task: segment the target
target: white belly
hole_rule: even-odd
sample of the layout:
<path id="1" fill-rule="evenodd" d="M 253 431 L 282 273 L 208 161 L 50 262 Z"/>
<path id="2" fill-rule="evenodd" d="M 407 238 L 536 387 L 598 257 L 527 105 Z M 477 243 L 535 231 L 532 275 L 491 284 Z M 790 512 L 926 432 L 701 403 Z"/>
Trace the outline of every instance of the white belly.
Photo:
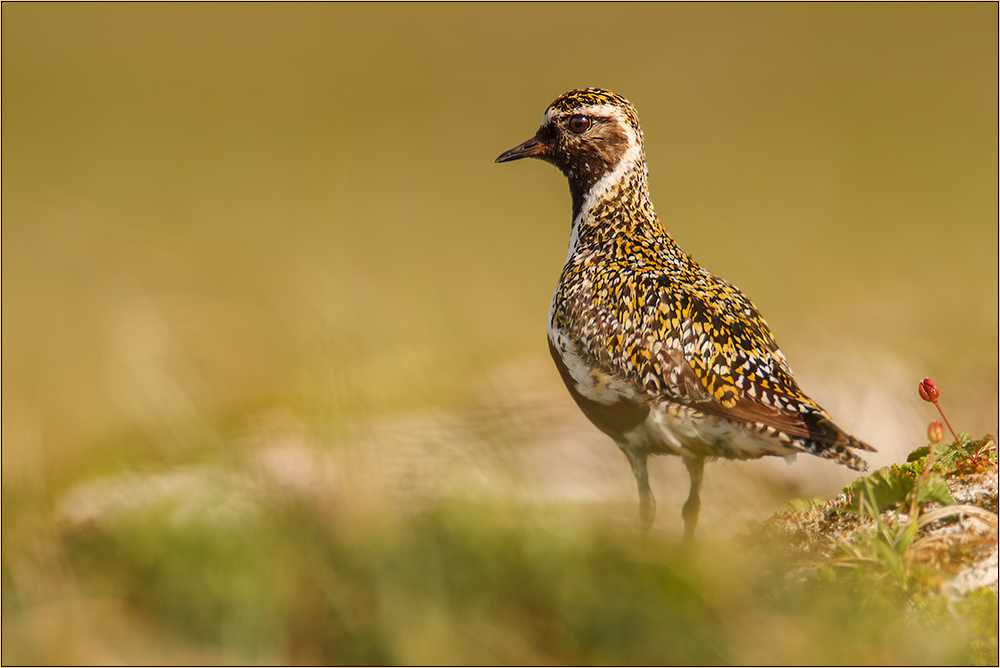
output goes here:
<path id="1" fill-rule="evenodd" d="M 602 370 L 589 355 L 584 353 L 569 332 L 552 326 L 553 301 L 549 314 L 548 337 L 566 368 L 576 392 L 587 400 L 609 407 L 625 404 L 648 406 L 649 412 L 644 421 L 623 432 L 612 434 L 622 447 L 654 454 L 669 454 L 691 458 L 754 459 L 769 455 L 780 456 L 793 461 L 797 451 L 773 437 L 756 433 L 745 426 L 704 412 L 666 397 L 653 396 L 621 376 Z"/>
<path id="2" fill-rule="evenodd" d="M 629 446 L 645 449 L 652 453 L 662 453 L 690 457 L 727 458 L 740 460 L 760 458 L 766 456 L 782 456 L 790 463 L 794 460 L 797 451 L 773 437 L 756 433 L 742 425 L 663 398 L 653 402 L 647 419 L 624 436 Z"/>

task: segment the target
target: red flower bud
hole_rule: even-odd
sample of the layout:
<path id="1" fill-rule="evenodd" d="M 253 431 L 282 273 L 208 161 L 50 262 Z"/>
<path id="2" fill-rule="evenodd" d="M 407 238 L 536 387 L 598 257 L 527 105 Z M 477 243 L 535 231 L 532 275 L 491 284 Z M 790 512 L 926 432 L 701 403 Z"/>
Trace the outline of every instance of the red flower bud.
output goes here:
<path id="1" fill-rule="evenodd" d="M 929 426 L 928 431 L 928 438 L 931 443 L 939 443 L 943 441 L 945 437 L 944 425 L 939 421 L 932 421 Z"/>
<path id="2" fill-rule="evenodd" d="M 926 378 L 919 384 L 919 393 L 921 398 L 925 401 L 935 403 L 939 396 L 939 392 L 938 388 L 934 382 L 928 378 Z"/>

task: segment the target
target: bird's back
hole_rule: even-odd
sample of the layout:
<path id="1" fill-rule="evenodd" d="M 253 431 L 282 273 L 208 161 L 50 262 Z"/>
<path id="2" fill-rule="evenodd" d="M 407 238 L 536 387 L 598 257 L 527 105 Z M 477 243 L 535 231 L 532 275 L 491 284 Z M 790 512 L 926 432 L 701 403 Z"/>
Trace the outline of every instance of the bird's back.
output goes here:
<path id="1" fill-rule="evenodd" d="M 614 405 L 619 413 L 632 406 L 633 419 L 622 422 L 632 430 L 644 411 L 647 448 L 675 452 L 676 443 L 705 455 L 743 459 L 771 454 L 787 456 L 803 450 L 861 469 L 864 463 L 846 448 L 871 449 L 836 426 L 822 408 L 801 391 L 767 325 L 753 304 L 735 287 L 705 270 L 682 251 L 645 208 L 614 192 L 607 199 L 595 205 L 578 224 L 576 238 L 554 294 L 549 326 L 550 345 L 558 364 L 574 379 L 570 392 L 599 404 Z M 627 431 L 599 425 L 617 440 L 624 439 Z M 656 432 L 666 429 L 677 438 L 656 438 Z M 673 430 L 662 422 L 686 425 Z M 596 407 L 583 408 L 590 417 Z"/>

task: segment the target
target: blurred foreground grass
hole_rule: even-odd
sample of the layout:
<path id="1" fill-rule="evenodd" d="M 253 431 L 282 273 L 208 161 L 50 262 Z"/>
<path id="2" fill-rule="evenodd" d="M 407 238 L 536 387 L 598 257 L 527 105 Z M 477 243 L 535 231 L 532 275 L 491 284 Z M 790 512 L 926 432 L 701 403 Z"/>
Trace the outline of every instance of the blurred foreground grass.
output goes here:
<path id="1" fill-rule="evenodd" d="M 183 513 L 174 502 L 125 512 L 110 522 L 66 528 L 33 544 L 36 555 L 4 550 L 4 663 L 120 663 L 495 664 L 816 664 L 837 665 L 989 663 L 996 646 L 997 600 L 989 591 L 958 601 L 905 593 L 862 570 L 834 572 L 810 580 L 788 581 L 784 564 L 749 543 L 707 542 L 688 547 L 613 525 L 595 523 L 585 508 L 516 506 L 472 501 L 442 503 L 391 520 L 349 508 L 323 507 L 297 499 L 266 494 L 230 513 Z M 48 605 L 22 606 L 25 561 L 32 558 L 37 578 L 46 566 L 60 570 L 65 582 Z"/>

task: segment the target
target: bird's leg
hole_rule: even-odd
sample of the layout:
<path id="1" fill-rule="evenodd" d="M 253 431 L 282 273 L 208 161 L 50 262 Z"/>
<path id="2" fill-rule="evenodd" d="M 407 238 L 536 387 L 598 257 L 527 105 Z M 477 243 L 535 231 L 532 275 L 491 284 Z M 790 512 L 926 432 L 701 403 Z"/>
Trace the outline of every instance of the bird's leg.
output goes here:
<path id="1" fill-rule="evenodd" d="M 688 458 L 683 458 L 691 480 L 689 496 L 682 509 L 682 516 L 685 526 L 684 540 L 692 540 L 693 538 L 700 511 L 700 490 L 703 478 L 704 458 Z"/>
<path id="2" fill-rule="evenodd" d="M 648 530 L 652 527 L 655 517 L 655 511 L 656 503 L 650 488 L 648 479 L 647 462 L 648 453 L 637 452 L 628 447 L 620 446 L 631 466 L 637 485 L 639 496 L 639 515 L 642 528 Z"/>

